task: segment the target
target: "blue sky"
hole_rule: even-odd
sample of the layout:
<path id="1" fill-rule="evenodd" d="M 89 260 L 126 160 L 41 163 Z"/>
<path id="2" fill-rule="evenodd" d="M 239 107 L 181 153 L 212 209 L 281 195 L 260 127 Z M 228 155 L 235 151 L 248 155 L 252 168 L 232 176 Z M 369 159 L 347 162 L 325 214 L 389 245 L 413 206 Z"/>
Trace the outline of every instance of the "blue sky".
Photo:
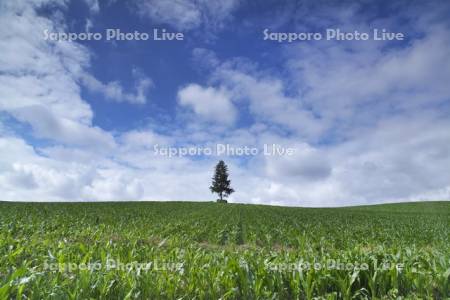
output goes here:
<path id="1" fill-rule="evenodd" d="M 449 5 L 441 1 L 262 1 L 229 0 L 221 1 L 187 0 L 168 1 L 158 0 L 103 1 L 97 0 L 48 0 L 18 1 L 2 0 L 0 4 L 0 183 L 1 200 L 65 201 L 132 200 L 214 200 L 208 188 L 214 166 L 220 158 L 229 164 L 234 193 L 229 200 L 235 202 L 304 206 L 330 206 L 405 201 L 450 199 L 450 60 Z M 328 29 L 337 29 L 345 33 L 369 33 L 369 40 L 313 40 L 282 42 L 264 39 L 264 29 L 272 33 L 324 33 Z M 260 150 L 257 155 L 190 155 L 170 157 L 157 153 L 155 149 L 216 149 L 218 143 L 237 148 L 252 147 Z M 86 41 L 45 40 L 45 33 L 102 33 L 103 39 Z M 150 40 L 109 41 L 104 38 L 107 29 L 150 34 Z M 152 39 L 154 29 L 183 33 L 185 39 L 178 41 L 156 41 Z M 373 40 L 374 29 L 403 34 L 404 40 Z M 272 143 L 281 149 L 293 149 L 294 155 L 264 155 L 261 150 Z"/>

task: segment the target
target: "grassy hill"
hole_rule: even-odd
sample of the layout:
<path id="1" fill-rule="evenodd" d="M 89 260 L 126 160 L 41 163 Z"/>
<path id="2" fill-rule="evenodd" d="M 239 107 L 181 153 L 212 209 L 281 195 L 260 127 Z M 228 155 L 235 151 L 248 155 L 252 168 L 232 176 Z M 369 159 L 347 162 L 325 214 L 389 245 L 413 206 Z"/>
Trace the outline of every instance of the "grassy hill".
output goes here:
<path id="1" fill-rule="evenodd" d="M 8 298 L 101 299 L 163 298 L 236 299 L 268 298 L 285 299 L 310 299 L 314 297 L 329 299 L 364 299 L 405 297 L 409 299 L 424 298 L 444 299 L 449 296 L 450 254 L 450 202 L 430 202 L 393 204 L 339 208 L 294 208 L 252 205 L 180 202 L 55 203 L 16 203 L 0 202 L 0 299 Z"/>

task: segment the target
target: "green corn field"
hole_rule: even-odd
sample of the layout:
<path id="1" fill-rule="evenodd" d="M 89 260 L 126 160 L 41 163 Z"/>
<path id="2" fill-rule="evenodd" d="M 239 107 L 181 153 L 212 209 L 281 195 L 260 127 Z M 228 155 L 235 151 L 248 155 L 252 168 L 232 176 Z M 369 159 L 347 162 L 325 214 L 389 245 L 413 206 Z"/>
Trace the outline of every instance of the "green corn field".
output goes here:
<path id="1" fill-rule="evenodd" d="M 48 203 L 16 203 L 0 202 L 0 299 L 449 299 L 450 253 L 450 202 L 431 202 L 338 208 L 296 208 L 252 205 L 180 202 Z"/>

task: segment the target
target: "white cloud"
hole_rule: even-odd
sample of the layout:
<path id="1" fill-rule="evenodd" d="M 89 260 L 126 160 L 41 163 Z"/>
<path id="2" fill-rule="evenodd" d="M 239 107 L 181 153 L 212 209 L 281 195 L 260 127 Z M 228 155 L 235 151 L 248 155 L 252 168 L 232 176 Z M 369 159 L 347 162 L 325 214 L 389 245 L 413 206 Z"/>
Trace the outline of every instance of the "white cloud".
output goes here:
<path id="1" fill-rule="evenodd" d="M 150 130 L 133 130 L 124 133 L 120 138 L 121 144 L 125 147 L 133 148 L 136 147 L 149 148 L 156 144 L 172 144 L 173 142 L 170 137 L 158 134 Z"/>
<path id="2" fill-rule="evenodd" d="M 301 101 L 297 98 L 286 95 L 283 83 L 280 79 L 271 77 L 255 75 L 236 68 L 231 68 L 226 64 L 219 68 L 215 76 L 226 86 L 232 91 L 234 96 L 247 101 L 250 113 L 259 121 L 280 125 L 289 130 L 294 131 L 304 137 L 311 138 L 319 136 L 323 129 L 324 124 L 315 118 L 311 112 L 303 106 Z"/>
<path id="3" fill-rule="evenodd" d="M 205 88 L 195 84 L 191 84 L 178 91 L 178 100 L 180 105 L 190 107 L 195 113 L 197 115 L 203 119 L 215 123 L 219 123 L 227 125 L 232 125 L 236 119 L 237 113 L 230 99 L 230 96 L 223 90 L 210 87 Z"/>
<path id="4" fill-rule="evenodd" d="M 102 159 L 94 162 L 83 162 L 72 159 L 68 160 L 70 156 L 65 155 L 59 159 L 51 156 L 48 157 L 38 154 L 36 150 L 21 139 L 11 136 L 0 137 L 0 152 L 5 154 L 0 159 L 0 190 L 2 190 L 2 200 L 12 200 L 21 201 L 25 200 L 44 201 L 83 200 L 89 199 L 96 200 L 100 200 L 97 193 L 101 191 L 110 193 L 113 191 L 106 191 L 105 188 L 96 188 L 96 183 L 102 179 L 102 168 L 107 170 L 108 166 Z M 126 195 L 118 193 L 118 197 Z M 124 189 L 124 193 L 131 190 Z M 122 184 L 127 180 L 123 179 Z"/>
<path id="5" fill-rule="evenodd" d="M 0 20 L 0 50 L 2 54 L 0 58 L 0 109 L 9 113 L 22 122 L 30 124 L 37 136 L 69 144 L 105 147 L 112 147 L 114 143 L 112 136 L 98 128 L 90 126 L 93 114 L 89 106 L 80 98 L 80 89 L 77 84 L 76 79 L 82 68 L 89 64 L 89 55 L 87 50 L 75 43 L 64 42 L 58 43 L 48 43 L 39 35 L 31 32 L 42 32 L 46 29 L 53 29 L 54 25 L 50 20 L 36 15 L 33 8 L 26 6 L 16 11 L 12 10 L 4 11 Z"/>
<path id="6" fill-rule="evenodd" d="M 115 143 L 111 134 L 99 128 L 92 125 L 93 112 L 90 107 L 81 97 L 80 78 L 86 79 L 90 87 L 103 93 L 107 97 L 117 101 L 126 101 L 134 103 L 145 103 L 147 91 L 152 84 L 151 80 L 138 70 L 133 70 L 133 74 L 136 80 L 135 94 L 125 93 L 118 82 L 104 84 L 100 82 L 86 71 L 90 64 L 90 53 L 88 49 L 75 42 L 57 42 L 44 40 L 43 30 L 57 31 L 62 27 L 49 19 L 38 15 L 34 9 L 48 3 L 7 2 L 3 4 L 6 8 L 1 12 L 0 25 L 0 96 L 0 111 L 5 111 L 24 123 L 30 124 L 36 136 L 71 145 L 95 147 L 99 149 L 110 149 Z"/>
<path id="7" fill-rule="evenodd" d="M 169 159 L 159 156 L 154 156 L 147 146 L 132 142 L 124 145 L 119 151 L 112 152 L 111 157 L 96 153 L 92 149 L 76 150 L 69 148 L 56 147 L 36 149 L 29 145 L 21 139 L 13 136 L 0 136 L 0 189 L 2 193 L 2 200 L 62 201 L 115 200 L 174 200 L 182 196 L 184 200 L 191 200 L 206 199 L 211 197 L 208 187 L 203 184 L 210 180 L 212 166 L 210 162 L 200 163 L 195 163 L 187 159 Z M 146 134 L 142 132 L 131 134 L 133 140 L 137 134 Z M 128 133 L 124 140 L 131 138 Z"/>
<path id="8" fill-rule="evenodd" d="M 221 28 L 226 20 L 229 19 L 231 14 L 238 4 L 238 0 L 176 0 L 172 1 L 156 0 L 140 0 L 137 5 L 137 9 L 140 14 L 148 17 L 155 22 L 170 24 L 178 30 L 191 30 L 199 27 L 203 24 L 210 29 L 216 29 Z"/>
<path id="9" fill-rule="evenodd" d="M 100 148 L 104 150 L 110 150 L 115 144 L 113 137 L 108 133 L 97 127 L 89 126 L 73 120 L 56 115 L 42 105 L 35 105 L 33 106 L 24 106 L 18 109 L 10 110 L 10 113 L 20 121 L 28 123 L 32 126 L 36 137 L 45 138 L 58 141 L 66 144 L 83 146 L 87 147 Z"/>
<path id="10" fill-rule="evenodd" d="M 35 201 L 48 201 L 65 199 L 69 200 L 73 199 L 79 187 L 83 185 L 82 179 L 91 172 L 89 166 L 83 166 L 74 163 L 68 164 L 63 161 L 60 162 L 38 155 L 32 147 L 28 145 L 21 139 L 13 137 L 0 137 L 0 151 L 2 155 L 0 159 L 0 190 L 2 190 L 2 200 L 12 200 L 21 201 L 32 199 Z"/>
<path id="11" fill-rule="evenodd" d="M 88 7 L 90 12 L 93 14 L 95 14 L 99 13 L 100 9 L 99 1 L 97 0 L 84 0 Z"/>
<path id="12" fill-rule="evenodd" d="M 143 104 L 147 102 L 147 96 L 148 90 L 154 85 L 151 79 L 141 74 L 136 80 L 135 93 L 133 94 L 124 92 L 123 88 L 118 81 L 109 82 L 105 84 L 101 82 L 93 76 L 87 73 L 82 75 L 82 82 L 88 89 L 92 91 L 101 93 L 105 98 L 110 99 L 117 102 L 126 102 L 138 104 Z"/>
<path id="13" fill-rule="evenodd" d="M 348 190 L 354 198 L 370 202 L 382 199 L 400 201 L 404 199 L 411 199 L 420 200 L 422 192 L 444 189 L 449 186 L 450 176 L 447 171 L 450 161 L 450 123 L 446 120 L 439 120 L 435 114 L 416 114 L 406 117 L 394 117 L 382 121 L 374 129 L 354 140 L 336 147 L 333 153 L 336 166 L 334 170 L 334 176 L 340 180 L 342 187 Z M 442 199 L 448 199 L 450 195 L 448 195 Z"/>
<path id="14" fill-rule="evenodd" d="M 212 68 L 217 67 L 220 63 L 220 62 L 217 56 L 213 51 L 203 48 L 194 48 L 192 52 L 192 60 L 196 68 L 199 72 L 211 69 Z"/>
<path id="15" fill-rule="evenodd" d="M 84 186 L 81 194 L 82 198 L 88 200 L 93 199 L 91 200 L 116 201 L 118 200 L 123 201 L 141 199 L 144 190 L 143 183 L 132 174 L 131 176 L 126 174 L 128 172 L 119 172 L 116 170 L 101 170 L 96 178 L 93 179 L 88 185 Z"/>
<path id="16" fill-rule="evenodd" d="M 312 147 L 307 144 L 291 144 L 293 142 L 283 145 L 277 143 L 276 145 L 283 149 L 291 148 L 295 152 L 291 155 L 280 155 L 266 156 L 266 171 L 267 175 L 273 178 L 288 180 L 303 181 L 312 181 L 325 179 L 331 175 L 331 166 L 328 160 L 326 152 Z"/>
<path id="17" fill-rule="evenodd" d="M 450 54 L 450 41 L 448 30 L 443 27 L 427 25 L 428 32 L 421 39 L 413 39 L 407 46 L 395 47 L 381 42 L 370 47 L 364 43 L 354 44 L 338 43 L 306 43 L 299 47 L 293 47 L 286 52 L 288 60 L 287 67 L 291 72 L 291 76 L 305 106 L 309 107 L 314 114 L 320 117 L 327 130 L 333 130 L 337 135 L 345 137 L 360 126 L 373 126 L 378 120 L 394 113 L 401 114 L 417 111 L 448 102 L 450 98 L 450 86 L 446 83 L 450 77 L 450 62 L 446 59 Z"/>

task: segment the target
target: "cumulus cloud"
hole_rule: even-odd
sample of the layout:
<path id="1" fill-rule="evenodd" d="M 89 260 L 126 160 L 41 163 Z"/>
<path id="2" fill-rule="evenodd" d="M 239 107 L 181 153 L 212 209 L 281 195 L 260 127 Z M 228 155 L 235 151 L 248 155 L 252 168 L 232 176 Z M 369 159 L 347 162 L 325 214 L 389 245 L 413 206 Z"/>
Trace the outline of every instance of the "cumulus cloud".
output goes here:
<path id="1" fill-rule="evenodd" d="M 323 125 L 312 113 L 307 107 L 303 106 L 302 102 L 297 98 L 287 95 L 282 80 L 270 76 L 254 74 L 241 69 L 231 67 L 226 63 L 216 71 L 215 77 L 233 92 L 235 96 L 245 101 L 243 104 L 247 104 L 250 112 L 258 121 L 267 123 L 280 125 L 286 129 L 306 137 L 312 138 L 320 135 L 323 129 Z"/>
<path id="2" fill-rule="evenodd" d="M 211 122 L 231 125 L 234 123 L 237 114 L 229 95 L 225 91 L 211 87 L 205 87 L 195 84 L 191 84 L 178 91 L 178 100 L 180 105 L 188 107 L 192 109 L 194 113 L 203 119 Z"/>
<path id="3" fill-rule="evenodd" d="M 64 42 L 60 43 L 48 43 L 41 36 L 30 34 L 36 30 L 42 32 L 46 29 L 56 26 L 49 19 L 38 16 L 32 6 L 24 6 L 17 4 L 8 10 L 2 11 L 0 21 L 0 50 L 2 54 L 0 58 L 0 110 L 10 113 L 20 121 L 31 125 L 35 133 L 40 137 L 69 144 L 98 146 L 107 148 L 113 146 L 114 142 L 111 135 L 96 127 L 91 126 L 92 112 L 89 106 L 80 98 L 80 88 L 77 83 L 76 79 L 82 67 L 87 65 L 89 61 L 89 55 L 87 50 L 75 43 Z"/>
<path id="4" fill-rule="evenodd" d="M 86 73 L 87 74 L 83 74 L 81 78 L 83 83 L 89 90 L 100 93 L 107 99 L 117 102 L 126 102 L 138 104 L 143 104 L 147 102 L 147 95 L 148 91 L 153 85 L 153 81 L 148 77 L 139 72 L 136 78 L 135 93 L 128 93 L 124 91 L 122 85 L 117 81 L 103 83 L 90 74 Z"/>
<path id="5" fill-rule="evenodd" d="M 72 145 L 83 146 L 89 145 L 101 149 L 110 149 L 115 143 L 111 134 L 99 128 L 92 125 L 93 112 L 88 104 L 81 97 L 80 77 L 91 88 L 116 101 L 126 101 L 134 103 L 145 103 L 147 91 L 152 84 L 151 80 L 138 70 L 133 70 L 133 74 L 136 79 L 135 94 L 125 93 L 118 82 L 103 84 L 85 70 L 90 66 L 90 53 L 88 49 L 75 42 L 55 41 L 47 41 L 38 34 L 29 34 L 33 32 L 56 31 L 62 26 L 49 19 L 36 14 L 36 8 L 54 3 L 54 1 L 30 3 L 5 1 L 2 5 L 5 9 L 1 11 L 0 26 L 0 50 L 2 54 L 0 58 L 0 110 L 7 112 L 19 120 L 30 125 L 37 137 L 48 139 Z"/>
<path id="6" fill-rule="evenodd" d="M 13 200 L 20 201 L 33 199 L 35 201 L 93 200 L 101 200 L 115 193 L 117 197 L 121 197 L 125 199 L 138 198 L 139 187 L 137 183 L 124 175 L 120 174 L 120 167 L 112 168 L 112 162 L 108 164 L 101 160 L 92 163 L 83 163 L 73 159 L 68 163 L 68 156 L 57 158 L 51 156 L 47 157 L 39 154 L 36 150 L 21 139 L 13 136 L 0 137 L 0 152 L 5 154 L 0 159 L 0 188 L 2 192 L 2 200 Z M 105 184 L 102 180 L 106 171 L 112 175 L 110 185 Z M 127 188 L 120 189 L 123 185 Z M 101 198 L 101 193 L 105 193 Z"/>
<path id="7" fill-rule="evenodd" d="M 393 117 L 381 121 L 370 133 L 336 147 L 334 153 L 335 159 L 339 160 L 334 171 L 336 178 L 339 178 L 342 186 L 352 193 L 352 197 L 361 199 L 370 202 L 383 198 L 392 201 L 399 201 L 406 198 L 418 200 L 422 200 L 421 195 L 423 191 L 437 191 L 449 187 L 450 177 L 445 170 L 450 163 L 450 137 L 448 120 L 440 120 L 433 114 L 413 114 L 407 117 Z M 448 199 L 450 195 L 446 195 L 443 199 Z"/>
<path id="8" fill-rule="evenodd" d="M 59 115 L 73 119 L 77 119 L 84 122 L 92 117 L 92 112 L 89 107 L 79 96 L 80 90 L 74 79 L 73 73 L 79 72 L 80 68 L 88 64 L 88 55 L 84 48 L 75 43 L 48 43 L 39 35 L 30 34 L 30 32 L 42 32 L 46 29 L 54 28 L 53 23 L 48 19 L 36 16 L 34 9 L 26 7 L 22 9 L 7 10 L 1 11 L 0 26 L 0 50 L 2 54 L 0 58 L 0 108 L 4 110 L 18 108 L 22 106 L 40 104 L 49 107 Z"/>
<path id="9" fill-rule="evenodd" d="M 314 43 L 303 43 L 284 48 L 285 68 L 290 71 L 291 85 L 301 97 L 301 101 L 323 124 L 326 138 L 333 134 L 335 141 L 354 137 L 360 128 L 375 126 L 379 120 L 390 117 L 393 113 L 400 115 L 444 105 L 449 101 L 450 90 L 446 82 L 450 75 L 447 57 L 450 53 L 449 25 L 445 16 L 449 9 L 448 5 L 437 5 L 437 1 L 411 5 L 406 9 L 403 4 L 383 3 L 387 11 L 394 6 L 399 13 L 394 15 L 389 12 L 383 19 L 373 14 L 373 6 L 380 5 L 371 2 L 342 5 L 337 2 L 329 6 L 319 2 L 306 2 L 295 17 L 297 31 L 319 31 L 328 28 L 340 28 L 342 32 L 352 32 L 356 29 L 361 32 L 372 32 L 374 28 L 383 28 L 405 34 L 407 42 L 377 41 L 321 41 Z M 398 20 L 408 20 L 403 23 Z"/>
<path id="10" fill-rule="evenodd" d="M 173 200 L 183 195 L 183 200 L 189 200 L 193 201 L 210 197 L 210 192 L 203 184 L 210 179 L 212 166 L 211 162 L 195 163 L 187 159 L 168 159 L 164 157 L 153 155 L 146 145 L 131 142 L 116 150 L 112 157 L 96 153 L 89 149 L 80 149 L 53 147 L 37 149 L 26 143 L 23 139 L 11 135 L 0 136 L 0 189 L 2 193 L 2 200 L 60 201 L 135 200 Z M 137 138 L 136 134 L 146 134 L 141 132 L 127 135 L 124 140 Z M 172 188 L 175 181 L 178 188 Z"/>
<path id="11" fill-rule="evenodd" d="M 272 125 L 278 125 L 289 131 L 292 131 L 305 137 L 313 139 L 319 136 L 322 132 L 324 128 L 324 124 L 318 119 L 314 115 L 299 99 L 287 94 L 282 80 L 278 78 L 262 73 L 254 72 L 241 64 L 233 61 L 228 61 L 220 63 L 213 53 L 207 52 L 209 57 L 214 58 L 214 65 L 210 65 L 213 69 L 211 79 L 211 83 L 221 86 L 221 94 L 226 93 L 228 101 L 223 100 L 218 102 L 224 103 L 234 101 L 241 107 L 247 108 L 251 115 L 260 123 L 266 123 Z M 216 106 L 213 101 L 207 101 L 206 98 L 211 98 L 212 91 L 210 87 L 202 87 L 193 83 L 185 90 L 179 91 L 179 100 L 182 91 L 186 93 L 185 97 L 192 100 L 180 101 L 180 104 L 188 104 L 193 105 L 195 101 L 197 107 L 193 110 L 199 114 L 207 114 L 208 109 L 205 105 L 209 103 L 215 109 L 219 110 L 223 109 Z M 199 49 L 194 50 L 194 57 L 198 55 Z M 204 96 L 205 100 L 198 100 L 203 98 L 200 93 Z M 209 91 L 208 93 L 200 91 Z M 206 52 L 202 50 L 199 52 Z"/>
<path id="12" fill-rule="evenodd" d="M 76 121 L 58 116 L 43 106 L 35 105 L 30 106 L 25 106 L 10 111 L 12 115 L 20 121 L 28 123 L 32 126 L 34 132 L 37 137 L 49 139 L 72 145 L 77 145 L 98 148 L 107 150 L 115 146 L 115 142 L 112 136 L 108 133 L 95 126 L 89 126 Z"/>
<path id="13" fill-rule="evenodd" d="M 348 51 L 344 46 L 338 43 L 332 47 L 317 49 L 309 45 L 299 48 L 288 64 L 300 89 L 307 87 L 307 91 L 303 93 L 302 101 L 308 105 L 316 114 L 329 121 L 328 127 L 343 125 L 349 120 L 367 123 L 390 114 L 394 111 L 398 113 L 421 109 L 447 101 L 450 94 L 450 89 L 446 81 L 450 74 L 450 66 L 445 58 L 450 54 L 450 40 L 447 32 L 437 29 L 422 39 L 417 40 L 403 48 L 393 48 L 388 50 L 381 48 L 368 48 L 355 46 L 352 52 Z M 312 58 L 308 60 L 299 59 L 299 55 Z"/>

